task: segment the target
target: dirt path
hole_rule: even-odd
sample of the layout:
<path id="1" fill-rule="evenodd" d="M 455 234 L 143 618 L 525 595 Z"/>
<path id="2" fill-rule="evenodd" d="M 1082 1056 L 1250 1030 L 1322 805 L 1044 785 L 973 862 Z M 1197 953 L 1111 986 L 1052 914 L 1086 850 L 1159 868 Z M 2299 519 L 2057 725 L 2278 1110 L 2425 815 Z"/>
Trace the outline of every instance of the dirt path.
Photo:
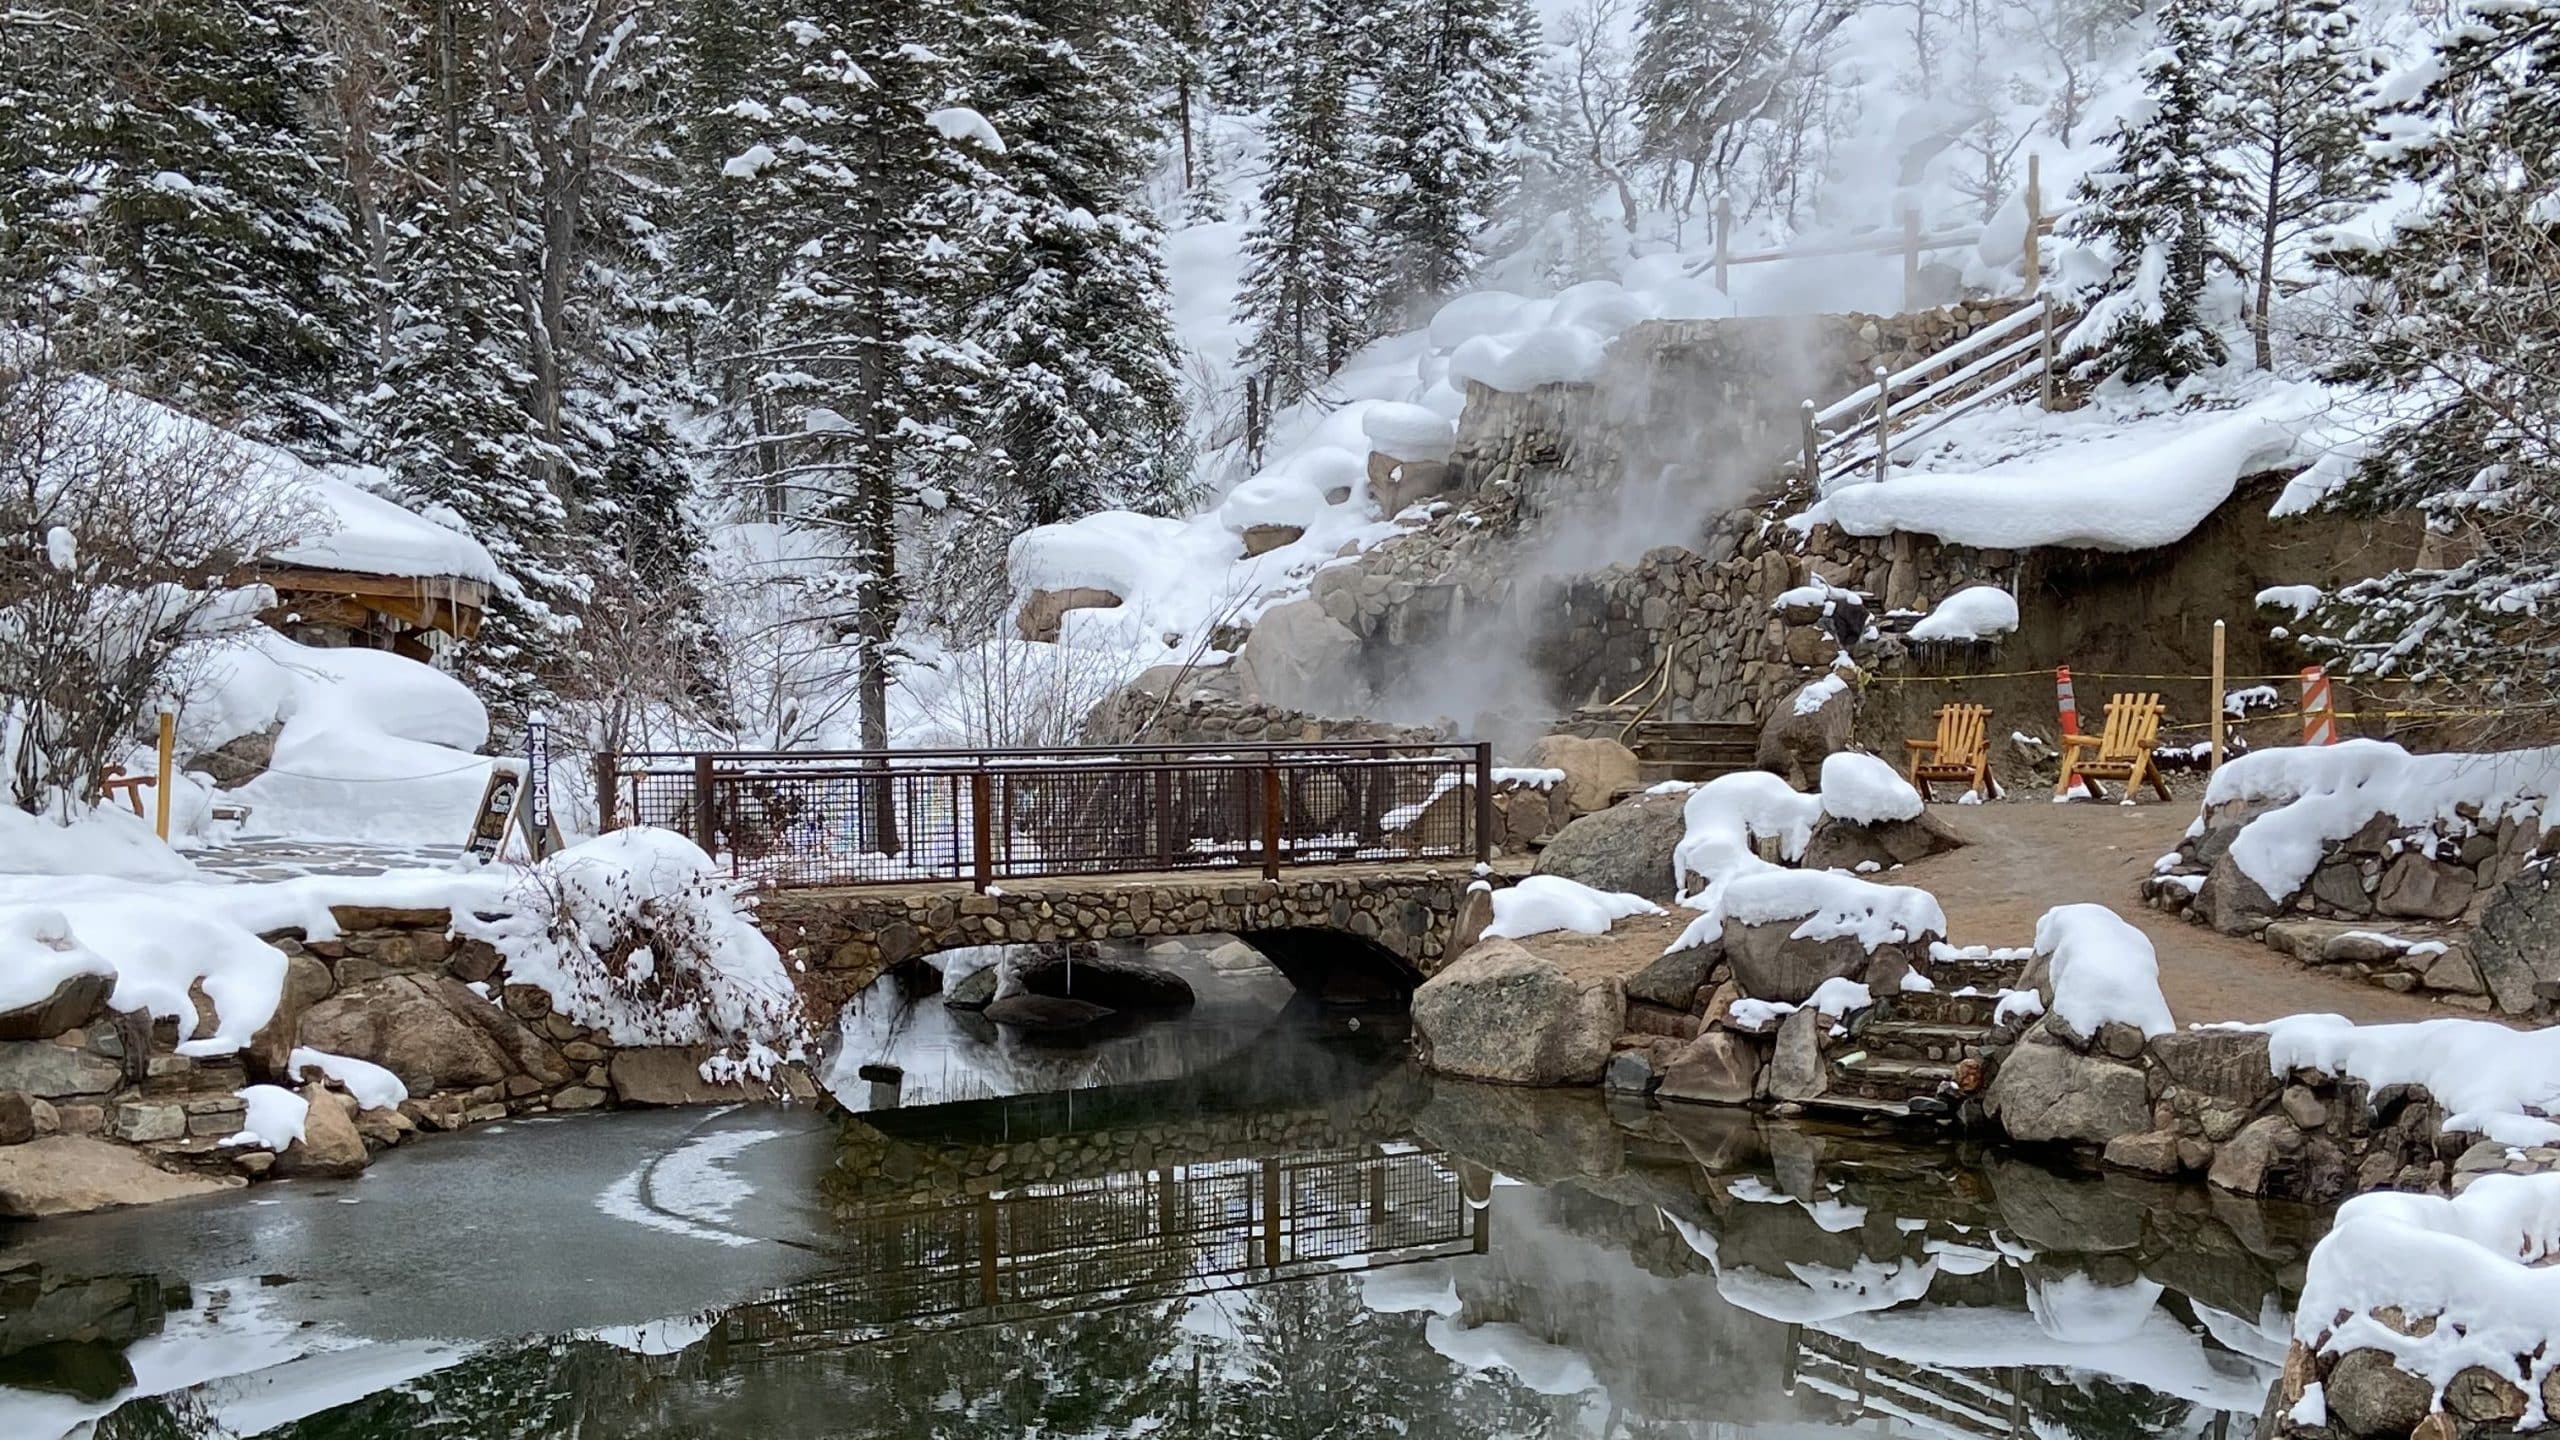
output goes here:
<path id="1" fill-rule="evenodd" d="M 2041 797 L 1979 806 L 1939 806 L 1932 809 L 1970 842 L 1966 848 L 1911 865 L 1889 877 L 1934 893 L 1945 912 L 1954 944 L 2031 945 L 2036 921 L 2051 906 L 2077 902 L 2103 903 L 2150 936 L 2158 956 L 2164 996 L 2178 1022 L 2260 1021 L 2301 1012 L 2335 1012 L 2363 1024 L 2462 1016 L 2463 1012 L 2299 966 L 2256 943 L 2224 936 L 2141 904 L 2137 887 L 2156 859 L 2173 848 L 2196 813 L 2191 803 L 2054 805 Z"/>

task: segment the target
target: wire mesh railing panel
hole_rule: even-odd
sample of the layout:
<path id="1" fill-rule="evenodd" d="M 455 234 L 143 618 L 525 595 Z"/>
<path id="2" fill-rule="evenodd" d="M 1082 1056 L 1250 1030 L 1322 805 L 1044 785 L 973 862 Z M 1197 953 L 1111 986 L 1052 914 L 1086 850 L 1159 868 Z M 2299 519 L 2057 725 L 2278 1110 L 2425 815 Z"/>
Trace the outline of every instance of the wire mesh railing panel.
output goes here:
<path id="1" fill-rule="evenodd" d="M 678 829 L 726 860 L 735 875 L 772 887 L 941 883 L 1228 868 L 1270 872 L 1289 866 L 1482 857 L 1482 802 L 1491 759 L 1485 747 L 1417 752 L 1409 747 L 1355 745 L 1077 752 L 872 752 L 817 754 L 650 754 L 607 757 L 612 822 Z"/>

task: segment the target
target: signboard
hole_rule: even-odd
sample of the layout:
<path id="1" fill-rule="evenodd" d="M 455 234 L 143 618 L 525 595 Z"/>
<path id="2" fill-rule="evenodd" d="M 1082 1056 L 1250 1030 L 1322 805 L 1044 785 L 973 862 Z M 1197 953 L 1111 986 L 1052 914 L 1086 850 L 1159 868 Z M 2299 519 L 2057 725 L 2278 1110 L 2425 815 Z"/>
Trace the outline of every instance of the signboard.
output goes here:
<path id="1" fill-rule="evenodd" d="M 507 835 L 514 823 L 523 788 L 523 776 L 513 761 L 499 760 L 493 764 L 465 846 L 465 854 L 484 863 L 495 861 L 503 849 Z"/>
<path id="2" fill-rule="evenodd" d="M 528 720 L 526 737 L 527 795 L 526 799 L 528 823 L 522 828 L 532 859 L 541 860 L 546 852 L 546 840 L 554 831 L 550 800 L 550 765 L 548 719 L 537 714 Z"/>

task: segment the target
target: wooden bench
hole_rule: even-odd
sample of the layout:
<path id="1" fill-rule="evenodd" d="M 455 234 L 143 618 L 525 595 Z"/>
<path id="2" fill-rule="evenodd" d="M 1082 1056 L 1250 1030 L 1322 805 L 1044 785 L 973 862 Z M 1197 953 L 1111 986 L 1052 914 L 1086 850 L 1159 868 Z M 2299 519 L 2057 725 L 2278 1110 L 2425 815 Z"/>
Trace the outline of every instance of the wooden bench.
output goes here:
<path id="1" fill-rule="evenodd" d="M 2000 790 L 1990 773 L 1988 755 L 1988 706 L 1960 704 L 1940 708 L 1934 739 L 1905 741 L 1909 754 L 1908 777 L 1926 801 L 1934 801 L 1933 783 L 1961 781 L 1974 793 L 1988 799 L 1998 799 Z"/>
<path id="2" fill-rule="evenodd" d="M 2119 780 L 2124 784 L 2127 800 L 2146 780 L 2163 801 L 2173 798 L 2152 756 L 2165 708 L 2157 693 L 2115 695 L 2108 700 L 2103 734 L 2063 736 L 2061 767 L 2055 797 L 2066 799 L 2075 774 L 2086 783 L 2092 798 L 2105 799 L 2099 780 Z M 2083 753 L 2095 751 L 2094 758 L 2082 759 Z"/>
<path id="3" fill-rule="evenodd" d="M 112 802 L 120 791 L 137 818 L 145 815 L 142 797 L 143 789 L 156 785 L 158 777 L 151 775 L 130 775 L 120 766 L 111 765 L 103 772 L 99 787 L 102 800 Z"/>

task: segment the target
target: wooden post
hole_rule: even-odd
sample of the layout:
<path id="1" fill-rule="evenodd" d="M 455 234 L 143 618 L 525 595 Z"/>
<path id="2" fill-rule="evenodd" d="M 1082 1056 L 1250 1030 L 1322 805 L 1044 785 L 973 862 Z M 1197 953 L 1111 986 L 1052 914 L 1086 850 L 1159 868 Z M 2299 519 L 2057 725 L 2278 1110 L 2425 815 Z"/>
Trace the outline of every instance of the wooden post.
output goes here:
<path id="1" fill-rule="evenodd" d="M 1729 262 L 1732 213 L 1729 195 L 1718 194 L 1714 222 L 1714 267 L 1716 287 L 1720 294 L 1729 292 Z"/>
<path id="2" fill-rule="evenodd" d="M 606 749 L 594 757 L 594 780 L 596 792 L 599 834 L 618 828 L 618 758 L 615 752 Z"/>
<path id="3" fill-rule="evenodd" d="M 980 1297 L 982 1305 L 992 1309 L 1000 1299 L 999 1264 L 1000 1230 L 995 1198 L 988 1197 L 980 1200 L 978 1210 L 978 1226 Z"/>
<path id="4" fill-rule="evenodd" d="M 1277 880 L 1280 872 L 1281 822 L 1282 791 L 1279 770 L 1267 759 L 1262 769 L 1262 841 L 1263 875 L 1266 880 Z"/>
<path id="5" fill-rule="evenodd" d="M 1874 368 L 1875 384 L 1877 389 L 1876 408 L 1877 453 L 1875 478 L 1880 482 L 1889 478 L 1889 458 L 1891 431 L 1890 385 L 1890 373 L 1884 365 L 1879 364 Z"/>
<path id="6" fill-rule="evenodd" d="M 169 838 L 171 823 L 171 801 L 174 770 L 175 720 L 174 713 L 163 710 L 158 717 L 157 752 L 158 771 L 155 786 L 156 831 L 163 843 Z"/>
<path id="7" fill-rule="evenodd" d="M 2025 194 L 2025 227 L 2022 266 L 2025 294 L 2031 298 L 2039 293 L 2041 276 L 2040 233 L 2042 223 L 2041 196 L 2040 156 L 2032 153 L 2028 158 L 2028 172 Z"/>
<path id="8" fill-rule="evenodd" d="M 1172 795 L 1173 773 L 1170 767 L 1170 757 L 1165 757 L 1155 774 L 1152 788 L 1157 840 L 1157 857 L 1160 868 L 1168 871 L 1174 868 L 1177 852 L 1174 834 L 1174 808 Z"/>
<path id="9" fill-rule="evenodd" d="M 2040 403 L 2043 410 L 2050 412 L 2056 408 L 2055 366 L 2056 362 L 2054 327 L 2055 313 L 2053 305 L 2048 300 L 2043 302 L 2040 344 Z"/>
<path id="10" fill-rule="evenodd" d="M 2211 767 L 2217 773 L 2224 762 L 2226 747 L 2226 693 L 2225 689 L 2226 653 L 2226 624 L 2218 618 L 2213 624 L 2211 657 L 2212 685 L 2209 701 L 2211 709 Z"/>
<path id="11" fill-rule="evenodd" d="M 1820 491 L 1820 439 L 1817 422 L 1817 408 L 1810 398 L 1803 402 L 1801 410 L 1803 476 L 1809 489 L 1818 495 Z"/>
<path id="12" fill-rule="evenodd" d="M 694 840 L 707 856 L 717 857 L 713 756 L 705 751 L 695 754 L 694 775 Z"/>
<path id="13" fill-rule="evenodd" d="M 1905 239 L 1905 252 L 1903 310 L 1906 314 L 1916 310 L 1920 272 L 1921 240 L 1920 219 L 1916 205 L 1906 208 L 1904 229 Z"/>
<path id="14" fill-rule="evenodd" d="M 1475 748 L 1474 795 L 1475 858 L 1478 865 L 1489 865 L 1492 858 L 1492 840 L 1494 813 L 1494 800 L 1492 782 L 1492 748 L 1490 742 L 1479 742 Z"/>
<path id="15" fill-rule="evenodd" d="M 1262 1164 L 1261 1180 L 1264 1266 L 1275 1269 L 1280 1265 L 1282 1256 L 1281 1216 L 1282 1192 L 1279 1164 L 1274 1160 L 1264 1160 Z"/>
<path id="16" fill-rule="evenodd" d="M 988 889 L 993 880 L 993 829 L 992 776 L 982 766 L 970 776 L 970 791 L 973 814 L 973 888 L 982 893 Z"/>

